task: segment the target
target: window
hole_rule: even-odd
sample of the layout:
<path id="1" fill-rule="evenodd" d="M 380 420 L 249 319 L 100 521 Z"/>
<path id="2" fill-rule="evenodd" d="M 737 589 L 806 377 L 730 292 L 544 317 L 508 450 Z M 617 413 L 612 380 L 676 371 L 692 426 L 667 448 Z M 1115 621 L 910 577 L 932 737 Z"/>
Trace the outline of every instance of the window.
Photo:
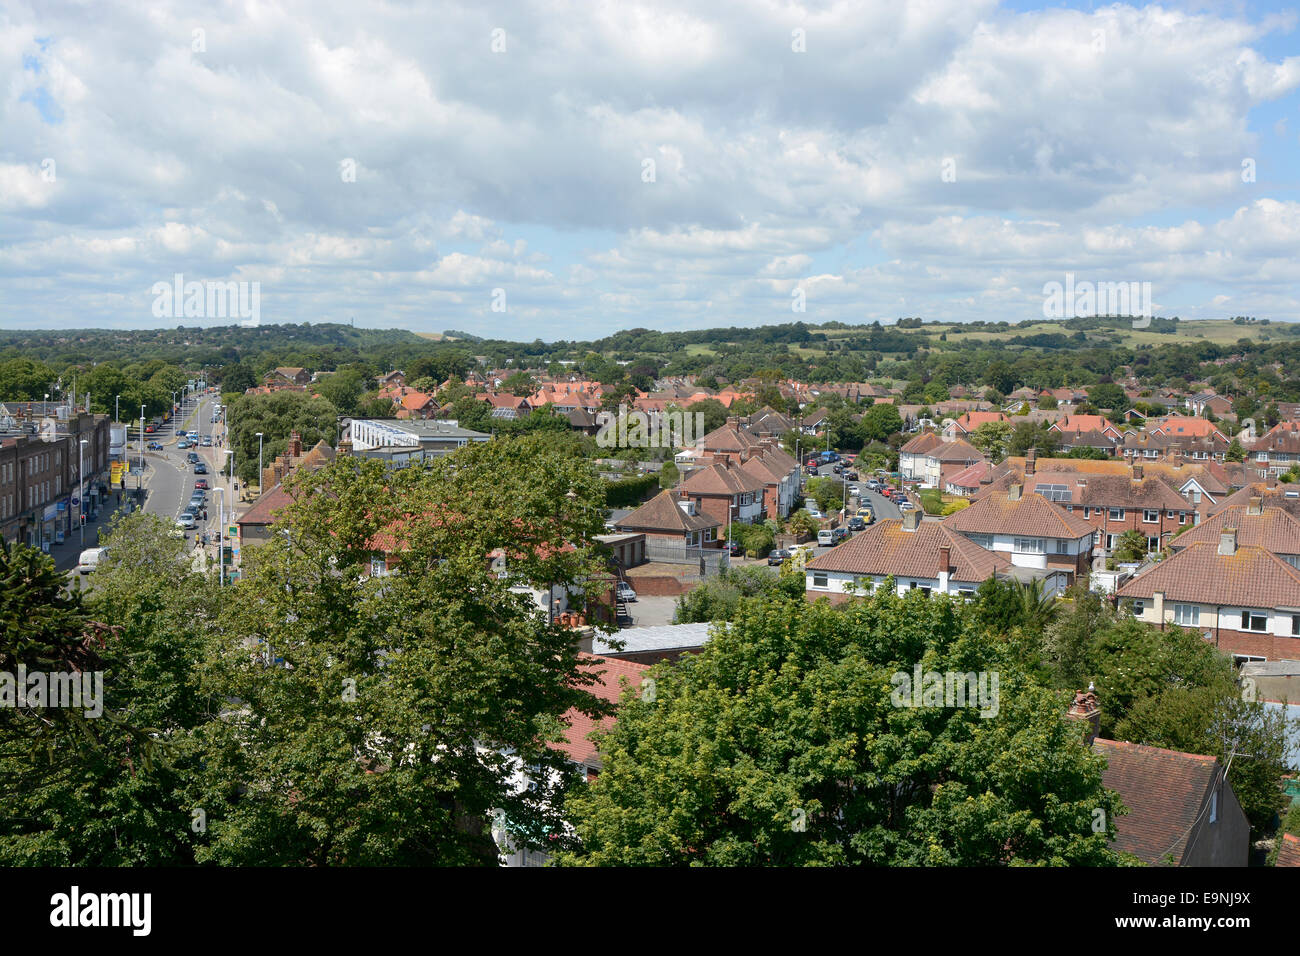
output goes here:
<path id="1" fill-rule="evenodd" d="M 1160 540 L 1159 536 L 1147 536 L 1146 541 L 1146 547 L 1148 552 L 1158 551 L 1160 548 Z"/>
<path id="2" fill-rule="evenodd" d="M 1066 539 L 1055 539 L 1055 553 L 1059 555 L 1064 555 L 1069 553 L 1068 542 Z"/>
<path id="3" fill-rule="evenodd" d="M 993 536 L 989 534 L 972 533 L 967 535 L 970 540 L 981 547 L 987 549 L 992 549 L 993 545 Z"/>
<path id="4" fill-rule="evenodd" d="M 1261 632 L 1266 630 L 1267 626 L 1267 617 L 1263 614 L 1257 614 L 1250 611 L 1243 611 L 1242 616 L 1241 629 L 1244 630 Z"/>
<path id="5" fill-rule="evenodd" d="M 1130 609 L 1132 613 L 1135 617 L 1140 617 L 1143 613 L 1145 608 L 1145 604 L 1144 600 L 1133 600 Z"/>
<path id="6" fill-rule="evenodd" d="M 1123 520 L 1125 515 L 1125 509 L 1121 508 L 1109 508 L 1109 520 Z"/>
<path id="7" fill-rule="evenodd" d="M 1086 519 L 1090 517 L 1091 513 L 1090 507 L 1087 506 L 1083 507 L 1082 517 Z"/>
<path id="8" fill-rule="evenodd" d="M 1144 509 L 1143 516 L 1144 523 L 1158 523 L 1160 517 L 1159 510 L 1148 509 Z"/>
<path id="9" fill-rule="evenodd" d="M 1182 511 L 1178 512 L 1178 520 L 1180 525 L 1185 525 L 1187 517 L 1187 513 Z"/>
<path id="10" fill-rule="evenodd" d="M 1292 615 L 1292 623 L 1291 634 L 1294 636 L 1300 636 L 1300 615 Z"/>
<path id="11" fill-rule="evenodd" d="M 1014 551 L 1021 553 L 1044 553 L 1045 551 L 1043 538 L 1026 538 L 1016 537 L 1014 540 Z"/>
<path id="12" fill-rule="evenodd" d="M 1216 791 L 1211 794 L 1209 821 L 1212 824 L 1217 821 L 1218 799 L 1218 793 Z"/>
<path id="13" fill-rule="evenodd" d="M 1194 627 L 1199 625 L 1199 615 L 1200 607 L 1197 605 L 1183 604 L 1174 604 L 1174 617 L 1175 623 L 1184 626 Z"/>
<path id="14" fill-rule="evenodd" d="M 815 572 L 813 576 L 813 587 L 817 589 L 826 589 L 828 586 L 828 575 L 824 572 Z"/>

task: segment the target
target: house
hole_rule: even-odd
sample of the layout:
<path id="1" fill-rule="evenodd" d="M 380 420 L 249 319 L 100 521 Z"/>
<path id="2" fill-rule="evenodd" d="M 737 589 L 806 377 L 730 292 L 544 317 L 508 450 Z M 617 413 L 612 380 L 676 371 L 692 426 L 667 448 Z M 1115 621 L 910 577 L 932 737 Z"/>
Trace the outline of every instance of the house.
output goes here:
<path id="1" fill-rule="evenodd" d="M 271 526 L 278 518 L 280 513 L 292 500 L 281 484 L 284 479 L 300 470 L 308 473 L 320 470 L 336 458 L 336 451 L 322 440 L 307 452 L 303 451 L 300 433 L 293 431 L 285 452 L 273 459 L 269 465 L 265 466 L 259 479 L 259 491 L 263 489 L 251 508 L 236 520 L 241 548 L 264 543 L 271 538 Z"/>
<path id="2" fill-rule="evenodd" d="M 1259 497 L 1264 508 L 1273 507 L 1284 509 L 1294 517 L 1300 518 L 1300 485 L 1291 484 L 1255 482 L 1245 485 L 1237 491 L 1219 501 L 1207 510 L 1211 516 L 1226 508 L 1248 504 L 1252 498 Z"/>
<path id="3" fill-rule="evenodd" d="M 813 435 L 822 430 L 826 423 L 829 416 L 827 410 L 819 407 L 811 413 L 803 418 L 800 424 L 800 428 L 806 435 Z"/>
<path id="4" fill-rule="evenodd" d="M 1273 477 L 1286 472 L 1300 464 L 1300 421 L 1284 421 L 1275 426 L 1248 448 L 1247 462 L 1251 463 L 1261 477 Z"/>
<path id="5" fill-rule="evenodd" d="M 900 448 L 899 459 L 899 470 L 903 480 L 924 481 L 927 472 L 930 453 L 944 444 L 944 439 L 935 431 L 925 431 L 908 441 Z"/>
<path id="6" fill-rule="evenodd" d="M 681 498 L 691 500 L 696 504 L 698 513 L 715 518 L 721 525 L 735 522 L 748 524 L 762 520 L 764 482 L 727 457 L 697 470 L 679 483 L 676 490 Z"/>
<path id="7" fill-rule="evenodd" d="M 991 473 L 993 467 L 988 461 L 981 461 L 953 474 L 944 480 L 943 490 L 945 494 L 972 497 L 979 489 L 984 478 Z"/>
<path id="8" fill-rule="evenodd" d="M 645 534 L 646 556 L 649 560 L 672 561 L 689 563 L 699 556 L 701 550 L 715 550 L 721 547 L 719 532 L 722 522 L 711 516 L 699 512 L 695 500 L 680 500 L 674 491 L 666 490 L 614 523 L 615 532 L 624 533 L 633 532 Z"/>
<path id="9" fill-rule="evenodd" d="M 278 367 L 267 373 L 264 380 L 265 385 L 273 388 L 277 386 L 305 386 L 311 383 L 311 374 L 301 367 Z"/>
<path id="10" fill-rule="evenodd" d="M 491 392 L 477 396 L 480 400 L 485 401 L 491 406 L 490 417 L 507 420 L 515 420 L 526 417 L 531 413 L 532 407 L 527 399 L 508 393 Z"/>
<path id="11" fill-rule="evenodd" d="M 548 747 L 563 753 L 580 776 L 588 782 L 597 778 L 603 766 L 602 756 L 592 737 L 596 732 L 606 731 L 614 724 L 615 715 L 607 715 L 594 718 L 574 708 L 562 715 L 561 722 L 565 727 L 563 740 L 548 743 Z M 632 661 L 600 657 L 580 652 L 578 666 L 585 672 L 596 676 L 596 682 L 584 686 L 590 694 L 610 704 L 619 705 L 626 690 L 639 691 L 645 678 L 646 665 Z M 500 826 L 500 819 L 495 819 L 492 834 L 500 850 L 502 864 L 509 867 L 538 867 L 546 865 L 549 855 L 544 851 L 517 849 L 507 829 Z M 529 783 L 525 768 L 519 767 L 515 776 L 518 787 L 527 787 Z"/>
<path id="12" fill-rule="evenodd" d="M 406 377 L 404 372 L 399 370 L 393 370 L 378 378 L 378 385 L 381 390 L 387 386 L 401 387 L 406 385 Z"/>
<path id="13" fill-rule="evenodd" d="M 1247 866 L 1250 846 L 1250 825 L 1218 758 L 1099 738 L 1093 741 L 1093 750 L 1107 759 L 1102 785 L 1116 792 L 1129 812 L 1115 819 L 1116 835 L 1111 848 L 1132 855 L 1151 866 Z"/>
<path id="14" fill-rule="evenodd" d="M 943 431 L 943 437 L 949 440 L 968 435 L 973 432 L 981 425 L 996 422 L 1010 422 L 1009 418 L 1001 411 L 971 411 L 963 414 L 957 419 L 946 424 Z"/>
<path id="15" fill-rule="evenodd" d="M 913 511 L 899 520 L 882 520 L 830 551 L 808 562 L 805 569 L 805 595 L 810 601 L 825 596 L 835 603 L 847 600 L 856 591 L 872 591 L 888 577 L 893 577 L 900 595 L 918 588 L 924 593 L 973 594 L 980 584 L 997 573 L 1010 571 L 1010 562 L 1006 556 L 984 549 L 940 522 L 922 520 L 919 512 Z"/>
<path id="16" fill-rule="evenodd" d="M 1244 505 L 1238 504 L 1221 509 L 1204 520 L 1194 528 L 1169 540 L 1170 548 L 1176 552 L 1198 543 L 1218 544 L 1224 531 L 1236 528 L 1238 546 L 1262 548 L 1277 556 L 1293 567 L 1300 569 L 1300 520 L 1284 509 L 1276 507 L 1264 507 L 1260 497 L 1253 497 Z"/>
<path id="17" fill-rule="evenodd" d="M 961 534 L 982 548 L 1007 556 L 1013 566 L 1033 570 L 1062 572 L 1067 584 L 1077 575 L 1087 573 L 1095 536 L 1094 526 L 1037 493 L 1026 493 L 1022 485 L 1013 483 L 1007 490 L 983 492 L 970 506 L 943 519 L 942 523 L 950 530 Z"/>
<path id="18" fill-rule="evenodd" d="M 1223 528 L 1216 543 L 1198 541 L 1176 551 L 1172 556 L 1140 572 L 1116 591 L 1117 598 L 1127 602 L 1133 616 L 1164 629 L 1171 625 L 1191 628 L 1238 661 L 1259 660 L 1300 660 L 1300 571 L 1262 546 L 1240 546 L 1236 528 Z"/>
<path id="19" fill-rule="evenodd" d="M 1122 431 L 1103 415 L 1071 415 L 1067 414 L 1049 426 L 1049 430 L 1058 434 L 1064 443 L 1068 436 L 1094 432 L 1099 433 L 1114 442 L 1119 439 Z"/>
<path id="20" fill-rule="evenodd" d="M 1163 548 L 1174 535 L 1199 521 L 1199 503 L 1213 501 L 1204 485 L 1217 489 L 1222 486 L 1201 470 L 1126 464 L 1121 461 L 1096 461 L 1065 459 L 1037 459 L 1033 449 L 1022 459 L 1009 459 L 997 470 L 988 490 L 1001 490 L 1017 482 L 1063 507 L 1068 512 L 1092 523 L 1098 534 L 1098 542 L 1105 551 L 1113 551 L 1122 533 L 1134 529 L 1143 535 L 1148 551 Z M 975 496 L 986 493 L 982 487 Z"/>
<path id="21" fill-rule="evenodd" d="M 758 455 L 751 455 L 742 462 L 739 469 L 762 484 L 761 499 L 762 513 L 765 518 L 777 519 L 786 517 L 791 513 L 795 501 L 800 491 L 799 471 L 797 461 L 776 448 L 771 448 Z"/>

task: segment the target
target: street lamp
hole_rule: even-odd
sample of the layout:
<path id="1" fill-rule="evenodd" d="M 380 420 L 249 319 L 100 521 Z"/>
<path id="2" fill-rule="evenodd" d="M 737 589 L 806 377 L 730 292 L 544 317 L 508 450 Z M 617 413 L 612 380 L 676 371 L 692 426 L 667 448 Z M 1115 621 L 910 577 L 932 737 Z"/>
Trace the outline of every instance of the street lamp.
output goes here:
<path id="1" fill-rule="evenodd" d="M 140 431 L 140 470 L 137 476 L 137 491 L 140 491 L 142 487 L 142 477 L 145 465 L 145 418 L 146 404 L 141 404 Z"/>
<path id="2" fill-rule="evenodd" d="M 115 408 L 114 423 L 120 422 L 120 395 L 115 396 Z"/>
<path id="3" fill-rule="evenodd" d="M 84 550 L 85 497 L 84 484 L 84 446 L 88 444 L 87 439 L 81 439 L 79 443 L 78 494 L 78 503 L 80 547 Z"/>
<path id="4" fill-rule="evenodd" d="M 259 432 L 255 434 L 259 441 L 259 455 L 258 482 L 259 496 L 262 492 L 263 458 L 263 433 Z"/>
<path id="5" fill-rule="evenodd" d="M 218 496 L 218 534 L 219 556 L 219 586 L 224 586 L 224 544 L 223 540 L 224 522 L 224 493 L 225 489 L 219 487 L 214 490 Z"/>

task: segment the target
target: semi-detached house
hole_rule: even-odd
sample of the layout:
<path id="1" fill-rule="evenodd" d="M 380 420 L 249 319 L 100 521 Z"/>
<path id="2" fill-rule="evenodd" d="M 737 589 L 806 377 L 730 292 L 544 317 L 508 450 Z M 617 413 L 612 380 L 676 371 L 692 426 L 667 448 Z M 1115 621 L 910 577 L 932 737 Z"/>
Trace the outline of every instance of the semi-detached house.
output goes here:
<path id="1" fill-rule="evenodd" d="M 1150 567 L 1119 588 L 1116 595 L 1135 617 L 1163 628 L 1177 626 L 1192 628 L 1236 660 L 1300 660 L 1300 571 L 1263 546 L 1239 544 L 1237 528 L 1223 528 L 1216 543 L 1199 540 L 1175 552 L 1173 556 Z"/>

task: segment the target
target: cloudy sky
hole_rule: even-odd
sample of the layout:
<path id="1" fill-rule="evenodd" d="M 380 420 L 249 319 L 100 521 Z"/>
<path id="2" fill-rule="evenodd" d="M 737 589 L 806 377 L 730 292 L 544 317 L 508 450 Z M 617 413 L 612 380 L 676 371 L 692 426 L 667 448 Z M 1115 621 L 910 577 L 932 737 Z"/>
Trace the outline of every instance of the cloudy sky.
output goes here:
<path id="1" fill-rule="evenodd" d="M 337 321 L 421 331 L 462 330 L 517 339 L 595 337 L 623 328 L 681 329 L 791 321 L 891 321 L 900 316 L 1018 321 L 1043 316 L 1044 284 L 1065 279 L 1150 282 L 1157 314 L 1191 318 L 1242 314 L 1300 321 L 1300 24 L 1293 8 L 1248 2 L 1148 6 L 940 0 L 811 3 L 749 2 L 337 2 L 118 3 L 0 0 L 0 328 L 230 324 L 221 316 L 174 317 L 156 282 L 258 282 L 261 322 Z"/>

